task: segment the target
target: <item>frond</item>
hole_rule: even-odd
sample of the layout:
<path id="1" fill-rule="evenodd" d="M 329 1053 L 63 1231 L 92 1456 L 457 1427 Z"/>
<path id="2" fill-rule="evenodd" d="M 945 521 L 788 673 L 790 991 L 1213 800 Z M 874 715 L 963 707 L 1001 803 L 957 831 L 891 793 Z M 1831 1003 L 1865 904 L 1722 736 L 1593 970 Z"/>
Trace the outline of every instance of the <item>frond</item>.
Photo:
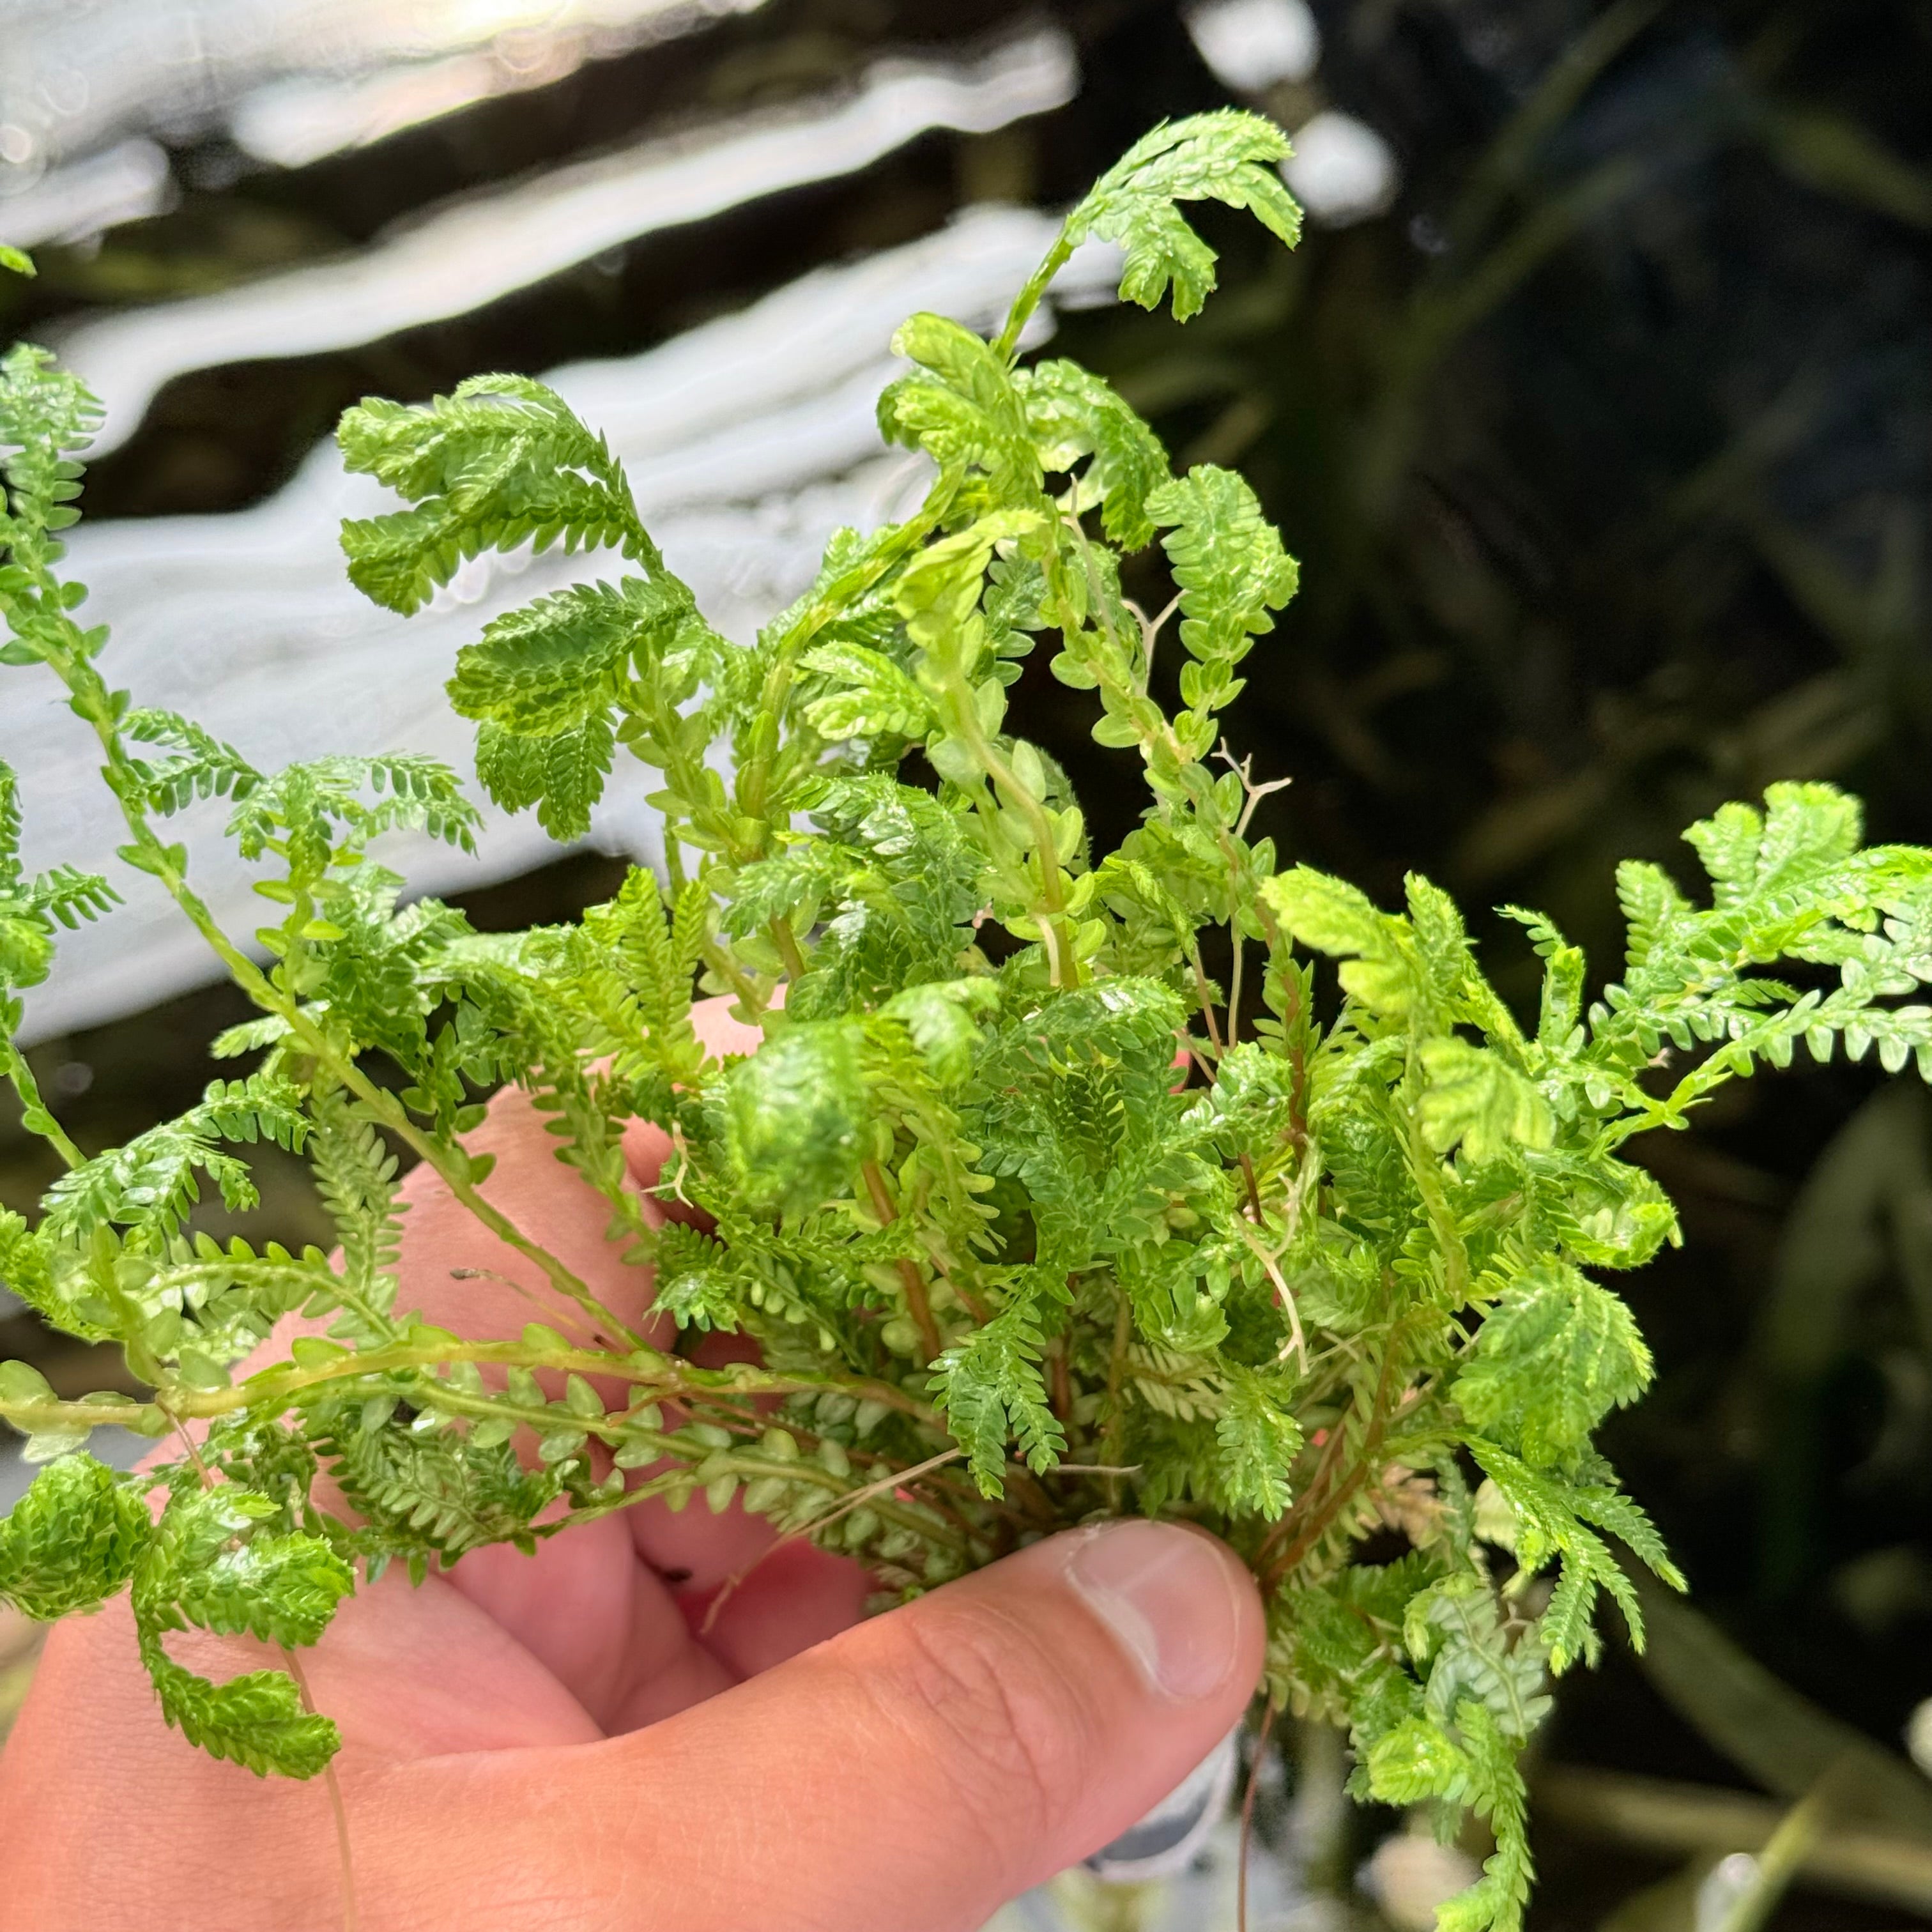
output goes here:
<path id="1" fill-rule="evenodd" d="M 1215 253 L 1179 213 L 1176 203 L 1210 200 L 1250 211 L 1287 246 L 1298 240 L 1301 213 L 1283 184 L 1276 166 L 1290 152 L 1287 139 L 1274 124 L 1257 116 L 1226 109 L 1161 125 L 1142 138 L 1096 184 L 1068 218 L 1065 233 L 1075 243 L 1094 233 L 1120 244 L 1126 256 L 1120 294 L 1145 308 L 1156 308 L 1172 286 L 1173 314 L 1181 322 L 1197 314 L 1215 285 Z"/>

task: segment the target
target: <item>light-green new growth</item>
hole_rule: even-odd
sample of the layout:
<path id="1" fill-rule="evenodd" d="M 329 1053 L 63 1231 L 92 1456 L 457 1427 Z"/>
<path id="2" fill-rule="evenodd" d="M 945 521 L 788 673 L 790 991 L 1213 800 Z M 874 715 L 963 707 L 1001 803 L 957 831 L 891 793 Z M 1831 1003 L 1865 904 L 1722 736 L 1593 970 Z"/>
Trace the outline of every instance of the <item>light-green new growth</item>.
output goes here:
<path id="1" fill-rule="evenodd" d="M 992 342 L 934 314 L 906 324 L 881 429 L 931 459 L 926 501 L 904 524 L 835 536 L 816 584 L 746 648 L 714 632 L 652 544 L 608 446 L 539 384 L 487 376 L 424 407 L 368 402 L 343 421 L 342 450 L 406 506 L 344 529 L 350 574 L 371 598 L 406 614 L 477 553 L 531 544 L 601 552 L 608 574 L 493 621 L 458 656 L 449 687 L 491 797 L 575 838 L 618 759 L 652 768 L 667 862 L 572 926 L 484 936 L 367 856 L 380 833 L 407 824 L 466 844 L 476 818 L 457 776 L 423 758 L 323 757 L 278 773 L 110 685 L 60 560 L 96 406 L 41 351 L 14 350 L 0 382 L 4 660 L 61 680 L 127 821 L 122 860 L 176 899 L 261 1012 L 213 1048 L 254 1068 L 119 1149 L 74 1146 L 10 1043 L 0 1051 L 32 1128 L 68 1166 L 34 1222 L 0 1214 L 0 1277 L 58 1330 L 118 1346 L 149 1398 L 60 1400 L 26 1364 L 0 1366 L 0 1409 L 46 1467 L 0 1532 L 0 1594 L 42 1618 L 85 1609 L 126 1586 L 164 1710 L 196 1743 L 262 1771 L 313 1774 L 336 1738 L 278 1671 L 217 1686 L 171 1660 L 168 1635 L 189 1625 L 311 1643 L 361 1568 L 428 1568 L 656 1496 L 747 1508 L 867 1563 L 888 1598 L 936 1585 L 1055 1527 L 1112 1512 L 1184 1516 L 1224 1535 L 1252 1564 L 1272 1618 L 1264 1698 L 1348 1727 L 1365 1795 L 1486 1818 L 1498 1849 L 1442 1922 L 1454 1932 L 1516 1926 L 1531 1876 L 1517 1761 L 1558 1672 L 1594 1654 L 1599 1594 L 1639 1614 L 1612 1540 L 1677 1582 L 1653 1529 L 1591 1446 L 1596 1425 L 1646 1387 L 1650 1358 L 1605 1272 L 1640 1265 L 1677 1232 L 1670 1202 L 1622 1148 L 1759 1063 L 1845 1051 L 1932 1075 L 1932 1012 L 1898 1002 L 1932 976 L 1932 853 L 1862 845 L 1857 805 L 1824 785 L 1786 785 L 1692 829 L 1710 892 L 1694 902 L 1654 865 L 1619 872 L 1630 939 L 1619 978 L 1588 1002 L 1583 957 L 1541 917 L 1516 913 L 1545 965 L 1540 1012 L 1520 1023 L 1481 973 L 1455 906 L 1420 877 L 1396 913 L 1249 836 L 1260 787 L 1216 753 L 1244 658 L 1295 590 L 1296 567 L 1239 476 L 1206 464 L 1176 476 L 1156 437 L 1106 383 L 1066 361 L 1018 362 L 1022 327 L 1073 247 L 1091 234 L 1122 246 L 1127 297 L 1191 315 L 1214 284 L 1214 258 L 1180 205 L 1215 199 L 1295 239 L 1277 130 L 1232 112 L 1156 130 L 1100 182 Z M 494 1205 L 463 1138 L 502 1083 L 527 1088 L 682 1331 L 743 1330 L 762 1364 L 712 1370 L 646 1343 Z M 461 1340 L 397 1305 L 397 1169 L 422 1160 L 525 1262 L 557 1312 L 512 1341 Z M 1008 719 L 1007 691 L 1034 650 L 1095 704 L 1094 736 L 1137 758 L 1151 801 L 1120 850 L 1096 854 L 1063 772 Z M 68 924 L 116 896 L 100 878 L 22 872 L 13 780 L 0 772 L 0 964 L 8 1040 Z M 200 1186 L 252 1200 L 244 1144 L 262 1136 L 307 1155 L 341 1238 L 340 1259 L 190 1232 Z M 215 796 L 276 915 L 250 944 L 215 926 L 167 821 Z M 713 1231 L 653 1224 L 626 1184 L 619 1135 L 631 1119 L 662 1123 L 678 1150 L 662 1188 L 704 1210 Z M 121 1478 L 82 1452 L 98 1424 L 204 1432 L 199 1454 Z M 765 1036 L 748 1058 L 710 1058 L 689 1018 L 694 989 L 728 994 Z M 1157 616 L 1123 594 L 1122 558 L 1158 543 L 1177 597 Z M 230 1370 L 296 1311 L 331 1323 L 237 1382 Z M 1352 1555 L 1386 1523 L 1414 1547 L 1379 1567 Z M 311 1499 L 324 1468 L 355 1508 L 341 1521 Z M 1179 710 L 1151 694 L 1160 656 L 1178 662 Z M 1202 935 L 1220 927 L 1232 972 L 1211 982 Z"/>

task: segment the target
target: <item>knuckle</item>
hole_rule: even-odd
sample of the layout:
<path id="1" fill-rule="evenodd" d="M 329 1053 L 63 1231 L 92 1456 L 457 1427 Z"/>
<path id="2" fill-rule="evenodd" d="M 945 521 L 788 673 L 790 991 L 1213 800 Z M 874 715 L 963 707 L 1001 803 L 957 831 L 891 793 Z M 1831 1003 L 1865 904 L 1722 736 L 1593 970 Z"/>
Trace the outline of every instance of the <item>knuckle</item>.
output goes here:
<path id="1" fill-rule="evenodd" d="M 1031 1837 L 1052 1827 L 1079 1794 L 1088 1758 L 1088 1722 L 1080 1700 L 1034 1637 L 1014 1618 L 983 1606 L 970 1611 L 908 1618 L 890 1669 L 874 1681 L 874 1690 L 898 1720 L 916 1730 L 916 1746 L 937 1765 L 952 1798 L 980 1834 L 1010 1856 L 1016 1830 Z"/>

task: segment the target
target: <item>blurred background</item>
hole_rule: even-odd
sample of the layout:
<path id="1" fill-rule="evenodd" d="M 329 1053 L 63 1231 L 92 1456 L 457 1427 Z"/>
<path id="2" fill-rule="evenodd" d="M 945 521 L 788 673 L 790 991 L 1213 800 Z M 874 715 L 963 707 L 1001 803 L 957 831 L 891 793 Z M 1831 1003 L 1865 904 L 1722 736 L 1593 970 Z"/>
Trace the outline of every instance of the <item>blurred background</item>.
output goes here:
<path id="1" fill-rule="evenodd" d="M 1104 270 L 1075 276 L 1052 323 L 1055 348 L 1103 370 L 1154 421 L 1178 458 L 1240 465 L 1304 562 L 1302 594 L 1255 656 L 1232 736 L 1292 788 L 1269 802 L 1282 849 L 1390 896 L 1414 867 L 1476 905 L 1545 906 L 1607 970 L 1616 961 L 1612 866 L 1628 855 L 1681 866 L 1682 825 L 1778 778 L 1831 778 L 1864 796 L 1875 837 L 1932 840 L 1932 5 L 1925 0 L 0 0 L 0 238 L 34 250 L 39 279 L 0 283 L 0 332 L 57 346 L 109 406 L 73 551 L 126 684 L 202 718 L 256 758 L 399 745 L 460 757 L 439 696 L 456 643 L 554 568 L 479 564 L 404 631 L 340 581 L 334 521 L 365 502 L 326 441 L 338 412 L 367 392 L 418 400 L 492 368 L 546 375 L 612 436 L 668 554 L 724 630 L 744 637 L 805 583 L 831 527 L 889 515 L 914 479 L 871 427 L 892 326 L 916 306 L 986 320 L 1023 278 L 1064 204 L 1156 118 L 1240 101 L 1294 130 L 1310 234 L 1291 258 L 1210 216 L 1222 292 L 1186 330 L 1114 305 Z M 1727 1091 L 1695 1131 L 1642 1152 L 1682 1205 L 1688 1243 L 1627 1285 L 1660 1365 L 1658 1388 L 1605 1443 L 1694 1578 L 1693 1607 L 1658 1616 L 1651 1650 L 1564 1679 L 1537 1762 L 1538 1928 L 1894 1928 L 1931 1921 L 1932 1699 L 1932 1107 L 1917 1085 L 1810 1066 Z M 188 1103 L 209 1076 L 202 1046 L 238 1010 L 128 877 L 126 908 L 66 946 L 59 982 L 28 1008 L 35 1068 L 70 1132 L 92 1148 Z M 1344 1808 L 1333 1743 L 1292 1733 L 1261 1772 L 1256 1926 L 1422 1928 L 1483 1846 L 1438 1847 L 1394 1814 Z M 496 926 L 565 915 L 655 850 L 642 786 L 613 795 L 585 848 L 557 859 L 527 824 L 498 824 L 481 866 L 410 848 L 410 877 Z M 27 672 L 0 688 L 0 754 L 22 772 L 33 854 L 106 862 L 112 842 L 73 724 Z M 1072 1879 L 1010 1915 L 1018 1927 L 1219 1925 L 1232 1864 L 1220 1842 L 1188 1886 L 1105 1888 Z M 1126 797 L 1088 737 L 1084 701 L 1032 667 L 1020 702 L 1109 838 Z M 112 1382 L 116 1370 L 4 1304 L 0 1342 L 72 1394 Z M 0 1200 L 26 1207 L 50 1178 L 10 1115 L 0 1115 Z M 262 1226 L 324 1238 L 299 1169 L 266 1173 Z M 0 1624 L 0 1724 L 32 1669 L 28 1634 Z M 246 905 L 209 834 L 190 841 L 218 902 Z M 1492 925 L 1489 964 L 1516 992 L 1533 962 Z M 1860 1798 L 1817 1822 L 1849 1766 Z"/>

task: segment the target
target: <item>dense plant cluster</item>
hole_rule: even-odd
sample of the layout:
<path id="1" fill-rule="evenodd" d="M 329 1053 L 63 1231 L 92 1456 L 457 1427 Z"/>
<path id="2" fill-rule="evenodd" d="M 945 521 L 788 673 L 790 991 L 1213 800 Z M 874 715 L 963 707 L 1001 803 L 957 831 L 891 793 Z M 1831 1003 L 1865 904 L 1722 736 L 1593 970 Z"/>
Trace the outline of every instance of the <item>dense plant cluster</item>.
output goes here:
<path id="1" fill-rule="evenodd" d="M 1623 1144 L 1797 1045 L 1932 1072 L 1932 1009 L 1898 1002 L 1932 976 L 1932 852 L 1862 846 L 1856 803 L 1825 785 L 1784 785 L 1691 829 L 1711 890 L 1694 901 L 1654 865 L 1621 869 L 1628 956 L 1593 999 L 1582 954 L 1540 916 L 1513 910 L 1544 965 L 1540 1010 L 1521 1024 L 1483 975 L 1456 907 L 1420 876 L 1397 914 L 1248 836 L 1262 784 L 1220 747 L 1242 661 L 1295 591 L 1296 567 L 1239 476 L 1207 464 L 1182 473 L 1117 392 L 1071 362 L 1019 361 L 1021 334 L 1058 268 L 1090 235 L 1120 247 L 1126 296 L 1188 317 L 1213 286 L 1214 257 L 1177 204 L 1218 200 L 1295 239 L 1274 128 L 1228 112 L 1156 129 L 1095 186 L 992 341 L 933 314 L 906 324 L 880 428 L 929 460 L 930 488 L 907 522 L 832 538 L 817 582 L 746 648 L 711 630 L 650 539 L 609 448 L 541 385 L 493 375 L 420 408 L 368 402 L 341 424 L 344 455 L 406 506 L 344 528 L 350 575 L 376 602 L 407 614 L 484 550 L 598 549 L 624 567 L 495 620 L 459 655 L 449 686 L 490 797 L 575 839 L 620 755 L 656 773 L 666 862 L 571 925 L 485 935 L 368 856 L 398 826 L 467 844 L 477 819 L 457 775 L 425 758 L 322 757 L 278 772 L 108 683 L 60 559 L 95 406 L 42 351 L 15 349 L 0 376 L 4 661 L 52 674 L 94 734 L 128 832 L 118 856 L 173 897 L 260 1011 L 212 1047 L 254 1067 L 124 1146 L 90 1154 L 68 1140 L 10 1040 L 65 923 L 110 909 L 104 879 L 22 869 L 14 784 L 0 772 L 0 1053 L 32 1128 L 67 1164 L 34 1221 L 0 1214 L 0 1277 L 58 1330 L 119 1348 L 147 1396 L 59 1400 L 30 1366 L 0 1365 L 0 1408 L 46 1468 L 0 1531 L 0 1594 L 38 1618 L 85 1610 L 125 1586 L 164 1712 L 196 1744 L 262 1772 L 314 1774 L 338 1738 L 283 1671 L 214 1684 L 172 1660 L 166 1640 L 188 1626 L 311 1644 L 361 1570 L 428 1570 L 638 1502 L 746 1508 L 866 1564 L 888 1601 L 944 1581 L 1053 1528 L 1113 1512 L 1180 1516 L 1214 1528 L 1250 1561 L 1270 1605 L 1266 1700 L 1348 1727 L 1364 1795 L 1485 1818 L 1497 1846 L 1478 1886 L 1444 1911 L 1454 1932 L 1517 1924 L 1531 1875 L 1517 1757 L 1547 1705 L 1547 1677 L 1595 1654 L 1600 1595 L 1641 1622 L 1612 1538 L 1676 1583 L 1655 1532 L 1591 1445 L 1597 1424 L 1644 1389 L 1650 1360 L 1624 1303 L 1592 1273 L 1640 1266 L 1677 1233 L 1671 1204 Z M 495 1205 L 466 1136 L 506 1082 L 530 1093 L 683 1339 L 653 1346 Z M 417 1159 L 520 1257 L 548 1316 L 512 1340 L 458 1336 L 398 1304 L 398 1171 Z M 1096 739 L 1137 754 L 1151 802 L 1117 851 L 1095 853 L 1062 772 L 1008 724 L 1007 692 L 1034 650 L 1096 706 Z M 202 1185 L 248 1206 L 250 1142 L 305 1155 L 340 1238 L 335 1258 L 194 1231 Z M 248 946 L 210 916 L 167 821 L 216 797 L 275 915 Z M 702 1214 L 662 1222 L 628 1184 L 620 1137 L 638 1119 L 665 1129 L 674 1152 L 656 1191 Z M 179 1439 L 182 1454 L 126 1478 L 84 1454 L 98 1424 Z M 713 1058 L 692 1022 L 698 994 L 723 994 L 764 1038 L 749 1056 Z M 700 1367 L 684 1343 L 719 1329 L 754 1339 L 758 1363 Z M 1155 615 L 1126 590 L 1166 572 L 1174 600 Z M 257 1352 L 292 1315 L 327 1329 Z M 1390 1532 L 1409 1546 L 1396 1561 L 1356 1560 Z M 353 1516 L 317 1505 L 325 1470 Z"/>

